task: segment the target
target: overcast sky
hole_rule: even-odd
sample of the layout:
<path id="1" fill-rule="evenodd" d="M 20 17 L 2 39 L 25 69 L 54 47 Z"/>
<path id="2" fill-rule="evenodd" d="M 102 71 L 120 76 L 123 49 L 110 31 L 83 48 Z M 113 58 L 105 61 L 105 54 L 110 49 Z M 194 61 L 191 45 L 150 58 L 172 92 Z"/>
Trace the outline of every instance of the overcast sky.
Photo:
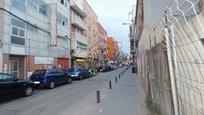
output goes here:
<path id="1" fill-rule="evenodd" d="M 87 0 L 90 4 L 98 16 L 99 20 L 99 21 L 106 30 L 108 32 L 108 36 L 110 36 L 114 37 L 116 41 L 122 42 L 122 50 L 129 54 L 129 39 L 128 37 L 129 29 L 128 25 L 122 25 L 122 23 L 127 23 L 128 21 L 128 12 L 130 12 L 132 8 L 133 4 L 134 6 L 136 2 L 136 0 Z"/>

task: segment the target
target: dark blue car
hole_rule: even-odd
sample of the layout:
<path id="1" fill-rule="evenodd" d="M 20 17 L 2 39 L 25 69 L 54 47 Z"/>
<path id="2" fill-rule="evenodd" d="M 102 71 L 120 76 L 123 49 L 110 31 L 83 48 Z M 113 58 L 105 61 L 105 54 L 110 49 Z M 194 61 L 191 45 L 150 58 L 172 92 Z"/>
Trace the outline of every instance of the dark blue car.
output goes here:
<path id="1" fill-rule="evenodd" d="M 66 83 L 70 83 L 72 82 L 72 78 L 70 77 L 66 74 L 66 70 L 62 69 L 54 68 L 51 68 L 47 69 L 37 70 L 30 76 L 30 80 L 32 80 L 36 86 L 50 87 L 48 88 L 52 89 L 57 85 L 63 84 Z"/>
<path id="2" fill-rule="evenodd" d="M 73 79 L 77 79 L 81 80 L 85 78 L 87 78 L 91 76 L 91 72 L 87 69 L 83 68 L 71 68 L 67 71 L 67 75 L 68 75 Z"/>
<path id="3" fill-rule="evenodd" d="M 25 96 L 29 96 L 32 95 L 33 91 L 33 85 L 34 85 L 32 81 L 28 80 L 21 80 L 9 74 L 5 73 L 0 73 L 0 101 L 4 99 L 5 98 L 15 96 L 21 95 Z"/>

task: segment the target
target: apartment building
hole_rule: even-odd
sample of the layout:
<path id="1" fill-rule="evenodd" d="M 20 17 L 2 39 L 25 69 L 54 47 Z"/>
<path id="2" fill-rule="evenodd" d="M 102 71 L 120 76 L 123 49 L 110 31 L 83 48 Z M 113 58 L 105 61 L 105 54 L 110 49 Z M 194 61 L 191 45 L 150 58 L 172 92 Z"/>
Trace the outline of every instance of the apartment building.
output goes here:
<path id="1" fill-rule="evenodd" d="M 114 54 L 114 61 L 117 61 L 119 58 L 120 52 L 120 48 L 118 44 L 121 42 L 114 41 L 114 48 L 113 46 Z"/>
<path id="2" fill-rule="evenodd" d="M 107 47 L 107 57 L 108 61 L 113 61 L 115 56 L 114 52 L 115 54 L 114 48 L 115 50 L 115 45 L 113 37 L 107 37 L 107 43 L 106 41 Z"/>
<path id="3" fill-rule="evenodd" d="M 52 67 L 53 66 L 66 68 L 70 67 L 70 24 L 69 17 L 70 13 L 69 11 L 70 5 L 68 0 L 0 0 L 0 36 L 1 40 L 0 57 L 0 71 L 10 73 L 17 77 L 26 79 L 25 78 L 32 72 L 37 69 L 42 68 Z"/>
<path id="4" fill-rule="evenodd" d="M 103 26 L 99 23 L 98 24 L 98 43 L 99 41 L 98 45 L 99 49 L 98 47 L 99 51 L 98 49 L 99 53 L 98 51 L 100 66 L 105 64 L 107 61 L 107 55 L 106 57 L 107 53 L 107 43 L 106 45 L 107 39 L 107 33 Z"/>
<path id="5" fill-rule="evenodd" d="M 99 41 L 98 43 L 98 17 L 97 15 L 88 3 L 87 0 L 84 0 L 83 7 L 83 11 L 88 15 L 85 18 L 85 22 L 87 26 L 87 31 L 85 31 L 85 36 L 87 37 L 88 47 L 88 58 L 91 58 L 92 60 L 91 62 L 94 67 L 98 67 L 99 65 L 99 60 L 98 51 L 99 53 L 98 47 L 99 49 L 98 45 Z"/>
<path id="6" fill-rule="evenodd" d="M 72 66 L 77 65 L 84 65 L 87 57 L 88 51 L 88 45 L 86 36 L 84 34 L 87 28 L 85 23 L 84 18 L 86 17 L 86 13 L 83 10 L 83 6 L 84 0 L 72 0 L 70 1 L 71 13 L 71 46 L 72 62 Z"/>

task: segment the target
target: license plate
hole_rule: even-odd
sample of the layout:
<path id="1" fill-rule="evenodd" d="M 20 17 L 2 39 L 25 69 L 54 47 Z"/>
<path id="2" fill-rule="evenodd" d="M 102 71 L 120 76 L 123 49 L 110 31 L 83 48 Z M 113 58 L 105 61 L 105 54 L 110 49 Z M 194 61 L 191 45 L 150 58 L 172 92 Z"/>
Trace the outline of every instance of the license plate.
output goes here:
<path id="1" fill-rule="evenodd" d="M 40 84 L 40 82 L 39 81 L 35 81 L 34 84 Z"/>

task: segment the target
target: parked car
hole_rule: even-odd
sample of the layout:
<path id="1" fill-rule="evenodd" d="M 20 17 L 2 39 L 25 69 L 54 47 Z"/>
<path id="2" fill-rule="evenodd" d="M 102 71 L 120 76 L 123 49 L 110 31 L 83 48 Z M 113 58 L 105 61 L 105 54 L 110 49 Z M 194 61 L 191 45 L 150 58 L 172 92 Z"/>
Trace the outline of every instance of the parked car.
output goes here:
<path id="1" fill-rule="evenodd" d="M 0 99 L 12 96 L 21 96 L 19 95 L 26 96 L 31 96 L 33 92 L 33 87 L 34 85 L 32 81 L 28 80 L 21 80 L 9 74 L 5 73 L 0 73 Z"/>
<path id="2" fill-rule="evenodd" d="M 78 79 L 81 80 L 85 78 L 87 78 L 91 76 L 91 72 L 87 69 L 83 68 L 69 68 L 71 69 L 67 70 L 67 75 L 71 76 L 73 80 L 74 79 Z"/>
<path id="3" fill-rule="evenodd" d="M 101 72 L 108 72 L 112 70 L 113 69 L 109 66 L 105 66 L 101 68 L 100 71 Z"/>
<path id="4" fill-rule="evenodd" d="M 116 70 L 117 69 L 117 65 L 113 64 L 110 64 L 111 70 Z"/>
<path id="5" fill-rule="evenodd" d="M 67 83 L 72 83 L 72 78 L 70 77 L 66 74 L 66 70 L 57 68 L 50 68 L 48 69 L 43 69 L 37 70 L 30 76 L 30 80 L 32 80 L 36 86 L 48 87 L 48 88 L 52 89 L 57 85 L 59 85 Z"/>

